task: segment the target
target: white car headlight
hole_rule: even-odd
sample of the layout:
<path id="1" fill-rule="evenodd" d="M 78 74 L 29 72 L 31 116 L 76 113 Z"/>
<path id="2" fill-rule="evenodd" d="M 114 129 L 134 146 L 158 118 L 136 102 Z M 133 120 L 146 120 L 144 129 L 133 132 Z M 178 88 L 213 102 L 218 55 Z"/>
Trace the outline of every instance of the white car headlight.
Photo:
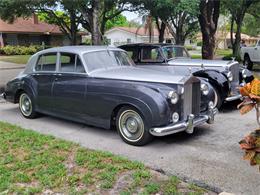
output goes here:
<path id="1" fill-rule="evenodd" d="M 201 90 L 203 94 L 204 95 L 208 95 L 209 91 L 209 86 L 207 84 L 203 83 L 201 83 Z"/>
<path id="2" fill-rule="evenodd" d="M 179 97 L 176 91 L 170 91 L 168 94 L 168 98 L 169 98 L 172 104 L 176 104 L 178 101 Z"/>
<path id="3" fill-rule="evenodd" d="M 227 74 L 227 77 L 230 82 L 233 81 L 233 75 L 231 71 L 230 70 Z"/>

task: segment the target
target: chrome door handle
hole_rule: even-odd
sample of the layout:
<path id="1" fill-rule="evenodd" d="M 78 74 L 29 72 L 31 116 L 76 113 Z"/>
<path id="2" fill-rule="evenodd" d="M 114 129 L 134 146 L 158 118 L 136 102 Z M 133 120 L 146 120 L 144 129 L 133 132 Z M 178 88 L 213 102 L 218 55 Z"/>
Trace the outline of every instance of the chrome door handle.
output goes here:
<path id="1" fill-rule="evenodd" d="M 62 76 L 62 74 L 60 73 L 56 73 L 53 75 L 58 76 Z"/>

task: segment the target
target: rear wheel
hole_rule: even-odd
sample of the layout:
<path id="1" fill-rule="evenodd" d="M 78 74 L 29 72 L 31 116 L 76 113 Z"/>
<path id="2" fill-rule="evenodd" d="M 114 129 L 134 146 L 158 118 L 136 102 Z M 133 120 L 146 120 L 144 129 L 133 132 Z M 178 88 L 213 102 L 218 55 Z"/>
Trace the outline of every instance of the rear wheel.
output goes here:
<path id="1" fill-rule="evenodd" d="M 117 130 L 119 134 L 123 141 L 131 145 L 140 146 L 144 145 L 151 141 L 153 136 L 149 133 L 149 128 L 144 119 L 142 115 L 135 109 L 131 107 L 125 106 L 127 107 L 122 107 L 119 111 L 117 116 L 116 121 Z"/>
<path id="2" fill-rule="evenodd" d="M 248 70 L 252 70 L 253 66 L 253 62 L 251 61 L 249 56 L 247 55 L 245 55 L 244 60 L 244 65 Z"/>
<path id="3" fill-rule="evenodd" d="M 19 97 L 19 107 L 22 114 L 25 118 L 31 118 L 31 119 L 36 117 L 37 115 L 37 113 L 35 111 L 34 104 L 32 99 L 26 92 L 22 92 L 20 96 Z"/>

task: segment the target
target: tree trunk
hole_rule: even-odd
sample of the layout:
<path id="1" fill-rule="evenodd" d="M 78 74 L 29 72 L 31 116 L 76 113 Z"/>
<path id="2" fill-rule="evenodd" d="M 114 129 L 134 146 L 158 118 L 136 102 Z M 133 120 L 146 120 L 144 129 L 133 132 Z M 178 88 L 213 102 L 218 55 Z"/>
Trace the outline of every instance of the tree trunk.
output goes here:
<path id="1" fill-rule="evenodd" d="M 100 4 L 99 0 L 93 0 L 92 7 L 93 11 L 92 15 L 93 13 L 92 34 L 92 44 L 95 45 L 101 45 L 102 43 L 102 35 L 99 28 L 99 16 Z"/>
<path id="2" fill-rule="evenodd" d="M 178 45 L 184 45 L 185 43 L 185 37 L 184 33 L 186 32 L 183 32 L 182 25 L 180 25 L 179 28 L 176 29 L 176 35 L 175 44 Z"/>
<path id="3" fill-rule="evenodd" d="M 237 58 L 235 59 L 239 59 L 240 57 L 240 48 L 241 36 L 242 20 L 239 20 L 235 23 L 237 23 L 237 28 L 235 38 L 236 38 L 233 46 L 233 56 Z"/>
<path id="4" fill-rule="evenodd" d="M 218 21 L 220 9 L 220 0 L 201 0 L 200 5 L 200 10 L 199 21 L 201 29 L 202 35 L 202 42 L 203 40 L 202 49 L 202 58 L 205 59 L 212 59 L 214 58 L 215 40 L 215 35 L 217 28 Z"/>
<path id="5" fill-rule="evenodd" d="M 72 11 L 74 10 L 70 11 L 70 35 L 71 33 L 70 37 L 71 35 L 70 45 L 77 45 L 77 31 L 78 33 L 76 22 L 76 16 L 74 11 Z"/>
<path id="6" fill-rule="evenodd" d="M 155 19 L 157 28 L 159 33 L 159 43 L 163 43 L 164 41 L 164 37 L 166 26 L 165 22 L 161 21 L 162 22 L 159 22 L 159 18 L 157 16 Z"/>

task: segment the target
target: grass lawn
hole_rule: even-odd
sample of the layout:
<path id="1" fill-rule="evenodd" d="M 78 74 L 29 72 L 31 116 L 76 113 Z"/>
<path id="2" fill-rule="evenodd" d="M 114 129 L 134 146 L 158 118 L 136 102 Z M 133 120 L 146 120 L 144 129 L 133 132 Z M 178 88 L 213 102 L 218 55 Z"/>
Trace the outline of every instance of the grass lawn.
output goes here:
<path id="1" fill-rule="evenodd" d="M 33 131 L 24 129 L 7 123 L 0 122 L 0 194 L 32 194 L 53 193 L 82 194 L 89 193 L 104 194 L 108 193 L 126 195 L 135 193 L 144 195 L 149 194 L 183 194 L 196 195 L 208 193 L 207 191 L 192 184 L 188 184 L 181 181 L 175 177 L 169 177 L 149 169 L 139 162 L 134 161 L 130 161 L 125 158 L 111 154 L 112 153 L 90 150 L 82 147 L 76 144 L 49 136 L 43 135 Z"/>
<path id="2" fill-rule="evenodd" d="M 20 64 L 26 64 L 28 60 L 31 56 L 32 55 L 14 55 L 12 56 L 0 56 L 0 61 L 15 63 Z"/>
<path id="3" fill-rule="evenodd" d="M 232 54 L 232 49 L 217 49 L 216 51 L 216 55 L 219 56 L 227 56 Z"/>

